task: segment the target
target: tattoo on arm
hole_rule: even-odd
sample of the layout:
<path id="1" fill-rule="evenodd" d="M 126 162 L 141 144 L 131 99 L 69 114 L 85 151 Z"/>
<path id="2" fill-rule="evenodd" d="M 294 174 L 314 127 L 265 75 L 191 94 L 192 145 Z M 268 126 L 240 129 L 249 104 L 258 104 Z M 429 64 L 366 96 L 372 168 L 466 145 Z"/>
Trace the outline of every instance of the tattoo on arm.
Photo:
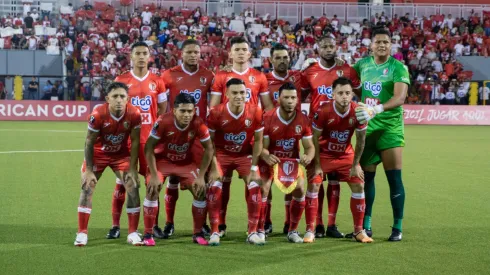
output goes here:
<path id="1" fill-rule="evenodd" d="M 88 171 L 92 171 L 93 167 L 94 143 L 95 144 L 96 139 L 99 134 L 98 132 L 93 132 L 89 130 L 87 134 L 85 145 L 85 149 L 84 152 L 86 164 L 86 168 Z"/>
<path id="2" fill-rule="evenodd" d="M 366 130 L 362 130 L 364 131 L 356 131 L 356 140 L 355 153 L 354 157 L 353 166 L 358 165 L 363 152 L 365 146 Z"/>

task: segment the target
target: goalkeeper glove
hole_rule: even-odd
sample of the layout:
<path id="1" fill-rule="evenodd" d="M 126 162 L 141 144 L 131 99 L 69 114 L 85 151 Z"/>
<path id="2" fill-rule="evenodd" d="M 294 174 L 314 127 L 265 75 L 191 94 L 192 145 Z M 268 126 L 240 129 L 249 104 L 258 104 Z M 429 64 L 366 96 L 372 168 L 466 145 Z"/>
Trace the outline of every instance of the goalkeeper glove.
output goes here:
<path id="1" fill-rule="evenodd" d="M 356 108 L 355 111 L 357 120 L 362 124 L 366 124 L 369 120 L 373 119 L 376 115 L 383 112 L 384 108 L 382 104 L 377 105 L 373 107 L 360 102 Z"/>

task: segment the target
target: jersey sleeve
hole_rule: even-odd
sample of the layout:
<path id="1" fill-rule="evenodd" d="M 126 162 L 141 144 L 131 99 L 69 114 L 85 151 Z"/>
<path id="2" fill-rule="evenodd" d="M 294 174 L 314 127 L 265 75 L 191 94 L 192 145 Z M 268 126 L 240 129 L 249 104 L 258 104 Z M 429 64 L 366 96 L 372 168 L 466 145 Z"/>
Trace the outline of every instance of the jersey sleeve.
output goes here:
<path id="1" fill-rule="evenodd" d="M 162 80 L 164 84 L 166 89 L 165 91 L 167 94 L 167 99 L 169 96 L 169 91 L 172 80 L 170 76 L 170 74 L 169 70 L 165 70 L 167 71 L 164 71 L 161 77 L 161 81 Z"/>
<path id="2" fill-rule="evenodd" d="M 254 122 L 256 126 L 255 128 L 255 132 L 260 132 L 264 130 L 264 126 L 263 113 L 261 109 L 257 107 L 255 110 Z"/>
<path id="3" fill-rule="evenodd" d="M 353 86 L 354 89 L 358 89 L 362 87 L 361 82 L 358 74 L 356 70 L 352 67 L 350 67 L 350 78 L 352 82 Z"/>
<path id="4" fill-rule="evenodd" d="M 310 125 L 309 120 L 305 117 L 303 120 L 303 135 L 302 139 L 304 140 L 307 139 L 311 139 L 313 135 L 311 126 Z"/>
<path id="5" fill-rule="evenodd" d="M 271 127 L 270 123 L 271 119 L 270 118 L 269 113 L 265 113 L 263 116 L 264 124 L 264 138 L 268 138 L 270 134 L 270 127 Z"/>
<path id="6" fill-rule="evenodd" d="M 201 121 L 198 126 L 198 132 L 197 130 L 198 137 L 200 141 L 200 142 L 204 142 L 210 139 L 210 136 L 208 128 L 204 123 L 205 122 Z"/>
<path id="7" fill-rule="evenodd" d="M 320 108 L 315 112 L 312 123 L 312 128 L 319 131 L 323 131 L 323 129 L 325 113 L 322 108 Z"/>
<path id="8" fill-rule="evenodd" d="M 133 129 L 140 129 L 141 127 L 141 115 L 139 109 L 135 109 L 135 110 L 132 117 L 131 124 L 133 127 Z"/>
<path id="9" fill-rule="evenodd" d="M 101 128 L 102 124 L 102 120 L 100 114 L 99 114 L 96 109 L 90 116 L 89 118 L 88 125 L 88 130 L 92 131 L 93 132 L 99 132 Z"/>
<path id="10" fill-rule="evenodd" d="M 222 96 L 225 85 L 224 81 L 225 79 L 223 74 L 218 74 L 214 77 L 213 82 L 211 88 L 211 95 L 215 95 Z"/>
<path id="11" fill-rule="evenodd" d="M 302 86 L 301 84 L 301 89 L 303 90 L 307 90 L 311 89 L 311 87 L 308 81 L 308 79 L 307 75 L 306 70 L 300 74 L 301 80 Z"/>
<path id="12" fill-rule="evenodd" d="M 157 90 L 158 94 L 158 98 L 157 101 L 159 104 L 167 101 L 168 99 L 167 91 L 165 83 L 161 78 L 159 82 L 158 80 L 158 86 Z"/>
<path id="13" fill-rule="evenodd" d="M 260 96 L 267 95 L 269 94 L 269 90 L 267 78 L 266 78 L 265 74 L 261 73 L 259 83 L 260 83 L 259 94 Z"/>
<path id="14" fill-rule="evenodd" d="M 393 82 L 395 83 L 400 82 L 410 85 L 410 80 L 409 75 L 408 68 L 400 62 L 396 61 L 398 62 L 395 62 L 395 68 L 393 74 Z"/>
<path id="15" fill-rule="evenodd" d="M 217 112 L 216 109 L 211 109 L 207 120 L 208 128 L 210 132 L 216 132 L 218 120 Z"/>
<path id="16" fill-rule="evenodd" d="M 153 127 L 150 133 L 150 137 L 152 137 L 158 140 L 160 140 L 162 136 L 162 134 L 164 130 L 164 125 L 163 125 L 161 117 L 157 119 L 157 120 L 153 126 Z"/>
<path id="17" fill-rule="evenodd" d="M 362 59 L 358 61 L 351 67 L 356 71 L 356 72 L 358 75 L 359 77 L 361 74 L 361 67 Z"/>

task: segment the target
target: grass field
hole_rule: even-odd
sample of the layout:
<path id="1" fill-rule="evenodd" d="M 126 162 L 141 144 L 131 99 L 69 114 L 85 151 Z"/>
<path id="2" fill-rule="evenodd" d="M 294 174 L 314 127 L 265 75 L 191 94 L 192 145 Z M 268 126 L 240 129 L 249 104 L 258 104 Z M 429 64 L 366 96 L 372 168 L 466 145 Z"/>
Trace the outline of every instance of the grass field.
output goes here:
<path id="1" fill-rule="evenodd" d="M 111 199 L 115 176 L 107 169 L 96 190 L 89 227 L 89 242 L 87 247 L 79 248 L 73 246 L 77 225 L 80 168 L 86 123 L 0 122 L 0 173 L 1 177 L 0 222 L 0 274 L 244 274 L 490 274 L 489 244 L 490 210 L 488 199 L 490 192 L 489 178 L 490 127 L 463 127 L 407 126 L 403 176 L 407 195 L 404 228 L 404 240 L 400 243 L 390 243 L 386 241 L 391 231 L 392 217 L 387 183 L 381 166 L 377 176 L 377 197 L 374 207 L 373 227 L 375 243 L 364 245 L 345 240 L 320 239 L 314 244 L 289 244 L 281 233 L 284 211 L 282 196 L 274 186 L 273 212 L 274 232 L 264 247 L 245 245 L 246 213 L 243 183 L 235 179 L 232 185 L 232 193 L 228 213 L 228 235 L 219 247 L 199 247 L 191 242 L 191 195 L 181 192 L 176 215 L 176 233 L 171 240 L 157 240 L 157 247 L 131 247 L 125 243 L 127 219 L 123 213 L 121 240 L 106 240 L 105 235 L 111 224 Z M 349 206 L 350 190 L 343 184 L 338 219 L 339 229 L 344 232 L 350 232 L 352 222 Z M 45 150 L 81 150 L 73 152 L 40 152 L 24 153 L 11 151 L 40 151 Z M 304 231 L 304 221 L 300 228 Z"/>

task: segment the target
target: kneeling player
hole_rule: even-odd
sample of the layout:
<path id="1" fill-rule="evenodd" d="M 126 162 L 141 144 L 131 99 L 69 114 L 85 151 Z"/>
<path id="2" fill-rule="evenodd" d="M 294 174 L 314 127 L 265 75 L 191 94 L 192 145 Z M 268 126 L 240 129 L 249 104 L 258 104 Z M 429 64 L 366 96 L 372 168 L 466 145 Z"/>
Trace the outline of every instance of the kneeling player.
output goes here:
<path id="1" fill-rule="evenodd" d="M 87 245 L 87 228 L 92 206 L 92 197 L 96 184 L 106 167 L 110 167 L 114 172 L 117 178 L 124 183 L 128 196 L 127 209 L 129 226 L 127 242 L 134 245 L 142 245 L 143 243 L 137 232 L 140 213 L 139 187 L 137 165 L 140 140 L 141 117 L 138 109 L 128 104 L 128 88 L 124 83 L 115 82 L 107 87 L 106 103 L 95 108 L 90 117 L 88 127 L 88 131 L 85 146 L 85 160 L 82 167 L 82 188 L 78 210 L 78 220 L 79 226 L 77 235 L 74 245 L 79 246 Z M 131 137 L 131 148 L 128 148 L 128 137 Z"/>
<path id="2" fill-rule="evenodd" d="M 356 119 L 355 110 L 357 104 L 351 101 L 353 96 L 352 83 L 348 78 L 340 77 L 333 82 L 333 101 L 329 103 L 322 105 L 314 115 L 312 126 L 314 130 L 315 160 L 314 164 L 308 167 L 308 175 L 323 175 L 323 173 L 335 173 L 340 181 L 344 181 L 348 183 L 351 189 L 352 193 L 350 204 L 354 222 L 354 233 L 352 238 L 358 242 L 369 243 L 373 241 L 370 237 L 368 237 L 362 226 L 365 208 L 363 173 L 359 165 L 359 161 L 364 147 L 366 124 L 362 124 Z M 309 211 L 306 215 L 307 229 L 304 242 L 313 242 L 315 238 L 313 231 L 317 211 Z M 307 204 L 316 205 L 318 202 L 318 193 L 319 185 L 312 184 L 308 186 L 307 199 Z M 356 148 L 354 153 L 351 144 L 351 140 L 354 130 L 356 131 Z M 319 141 L 321 136 L 326 142 L 320 148 Z"/>
<path id="3" fill-rule="evenodd" d="M 160 116 L 156 122 L 145 146 L 145 155 L 148 163 L 149 171 L 147 178 L 148 185 L 144 205 L 144 222 L 145 226 L 144 243 L 148 246 L 154 246 L 155 242 L 152 236 L 152 230 L 155 220 L 158 207 L 157 200 L 166 177 L 174 176 L 179 178 L 180 184 L 182 190 L 188 189 L 192 194 L 194 198 L 192 209 L 194 229 L 193 241 L 201 245 L 207 245 L 208 243 L 201 232 L 202 227 L 206 218 L 206 189 L 204 177 L 214 153 L 208 129 L 201 118 L 194 116 L 195 110 L 195 99 L 187 93 L 180 93 L 175 99 L 172 112 Z M 203 158 L 198 168 L 192 157 L 190 148 L 196 138 L 199 139 L 204 148 Z M 163 151 L 155 155 L 154 150 L 157 145 L 162 145 Z"/>
<path id="4" fill-rule="evenodd" d="M 297 228 L 305 207 L 304 186 L 304 176 L 302 171 L 299 167 L 298 163 L 304 166 L 308 166 L 314 157 L 314 146 L 312 142 L 312 134 L 307 116 L 296 110 L 298 99 L 296 88 L 293 83 L 285 83 L 279 89 L 279 106 L 264 114 L 264 140 L 260 166 L 261 176 L 263 181 L 262 192 L 262 209 L 259 224 L 259 232 L 264 232 L 264 225 L 266 217 L 266 207 L 268 194 L 270 190 L 274 174 L 275 180 L 282 191 L 288 194 L 292 193 L 293 198 L 289 209 L 290 217 L 290 221 L 287 238 L 290 242 L 297 243 L 302 243 L 303 239 L 298 235 Z M 299 142 L 301 139 L 305 152 L 299 161 L 300 153 Z"/>

